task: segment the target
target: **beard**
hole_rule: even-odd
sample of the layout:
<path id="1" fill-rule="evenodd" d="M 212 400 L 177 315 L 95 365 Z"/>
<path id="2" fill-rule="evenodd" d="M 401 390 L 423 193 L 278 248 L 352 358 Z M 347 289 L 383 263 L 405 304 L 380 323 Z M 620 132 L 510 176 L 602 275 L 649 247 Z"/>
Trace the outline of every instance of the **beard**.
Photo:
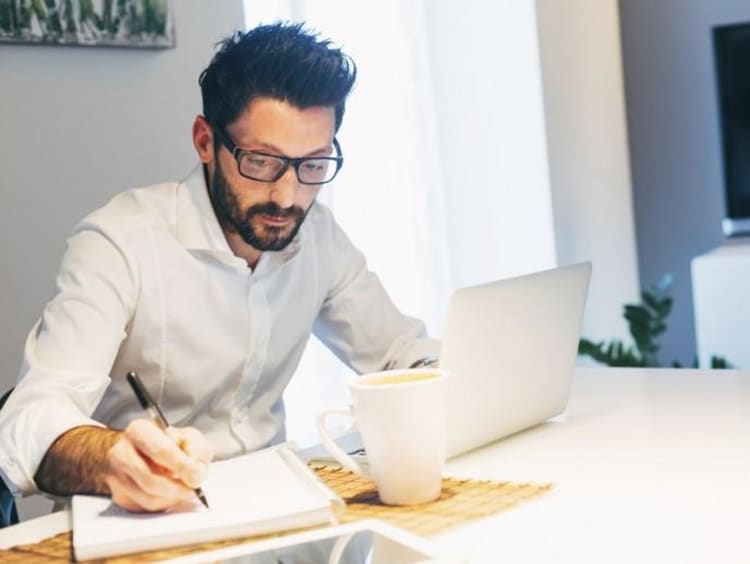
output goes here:
<path id="1" fill-rule="evenodd" d="M 254 205 L 245 210 L 241 209 L 233 187 L 229 184 L 217 162 L 212 179 L 210 190 L 212 203 L 218 220 L 221 226 L 231 232 L 238 233 L 247 244 L 260 251 L 281 251 L 289 245 L 297 234 L 311 206 L 306 210 L 299 206 L 292 206 L 288 208 L 282 208 L 274 202 L 268 202 Z M 272 226 L 266 225 L 258 218 L 262 215 L 269 216 L 276 218 L 292 218 L 292 223 L 282 226 Z"/>

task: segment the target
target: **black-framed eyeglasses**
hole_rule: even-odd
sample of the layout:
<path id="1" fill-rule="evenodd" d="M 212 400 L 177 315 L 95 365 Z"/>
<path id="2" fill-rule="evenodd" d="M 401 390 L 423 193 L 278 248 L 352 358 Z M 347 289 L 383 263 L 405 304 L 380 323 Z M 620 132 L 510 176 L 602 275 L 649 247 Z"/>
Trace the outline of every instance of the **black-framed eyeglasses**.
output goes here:
<path id="1" fill-rule="evenodd" d="M 234 143 L 223 130 L 217 127 L 212 127 L 214 133 L 222 143 L 232 154 L 238 165 L 239 174 L 244 177 L 256 181 L 269 183 L 278 181 L 287 171 L 289 167 L 293 167 L 300 184 L 309 185 L 319 185 L 327 183 L 334 179 L 343 164 L 343 158 L 338 141 L 334 137 L 333 144 L 337 157 L 308 157 L 292 158 L 239 148 Z"/>

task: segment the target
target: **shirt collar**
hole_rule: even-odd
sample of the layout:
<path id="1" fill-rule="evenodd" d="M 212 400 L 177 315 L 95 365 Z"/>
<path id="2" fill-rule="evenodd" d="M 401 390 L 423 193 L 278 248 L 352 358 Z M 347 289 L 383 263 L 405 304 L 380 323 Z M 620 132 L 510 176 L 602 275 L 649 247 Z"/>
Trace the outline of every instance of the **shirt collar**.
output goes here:
<path id="1" fill-rule="evenodd" d="M 228 243 L 216 216 L 210 199 L 205 177 L 203 165 L 198 164 L 180 184 L 178 190 L 178 203 L 176 233 L 178 239 L 187 249 L 197 251 L 206 251 L 219 254 L 228 254 L 238 260 L 243 260 L 235 256 Z M 275 252 L 262 252 L 261 261 L 272 265 L 287 263 L 299 253 L 304 235 L 307 230 L 307 222 L 304 222 L 296 237 L 285 249 Z"/>
<path id="2" fill-rule="evenodd" d="M 198 164 L 178 186 L 178 201 L 176 235 L 180 242 L 189 250 L 218 251 L 233 254 L 228 244 L 214 211 L 208 192 L 202 166 Z"/>

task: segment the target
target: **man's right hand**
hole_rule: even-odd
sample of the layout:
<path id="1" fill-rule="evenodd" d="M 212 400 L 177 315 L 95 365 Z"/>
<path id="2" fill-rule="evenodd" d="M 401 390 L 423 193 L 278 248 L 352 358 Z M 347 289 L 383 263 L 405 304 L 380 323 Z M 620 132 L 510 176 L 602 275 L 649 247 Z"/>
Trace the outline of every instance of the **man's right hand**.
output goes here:
<path id="1" fill-rule="evenodd" d="M 128 510 L 151 512 L 168 510 L 196 497 L 194 489 L 200 486 L 207 474 L 208 464 L 213 457 L 213 451 L 205 436 L 194 428 L 178 428 L 170 427 L 165 432 L 150 420 L 138 419 L 131 422 L 107 453 L 108 467 L 105 480 L 115 503 Z"/>

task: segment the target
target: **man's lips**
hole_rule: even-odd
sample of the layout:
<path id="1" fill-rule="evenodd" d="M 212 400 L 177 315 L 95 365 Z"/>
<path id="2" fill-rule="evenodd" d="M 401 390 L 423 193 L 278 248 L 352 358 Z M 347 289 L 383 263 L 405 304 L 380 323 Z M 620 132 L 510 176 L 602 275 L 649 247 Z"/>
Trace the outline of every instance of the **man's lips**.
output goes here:
<path id="1" fill-rule="evenodd" d="M 284 226 L 288 224 L 291 220 L 291 218 L 287 216 L 277 216 L 262 214 L 258 217 L 265 223 L 274 226 Z"/>

